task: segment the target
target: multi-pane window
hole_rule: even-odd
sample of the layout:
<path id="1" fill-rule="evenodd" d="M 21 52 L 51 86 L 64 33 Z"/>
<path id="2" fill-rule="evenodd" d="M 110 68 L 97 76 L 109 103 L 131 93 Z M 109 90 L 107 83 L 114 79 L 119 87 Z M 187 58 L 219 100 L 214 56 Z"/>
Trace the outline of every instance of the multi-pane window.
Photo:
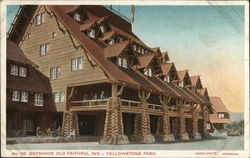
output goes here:
<path id="1" fill-rule="evenodd" d="M 35 93 L 35 106 L 43 106 L 43 94 L 41 93 Z"/>
<path id="2" fill-rule="evenodd" d="M 164 77 L 164 81 L 169 83 L 170 82 L 170 78 L 168 74 L 167 76 Z"/>
<path id="3" fill-rule="evenodd" d="M 79 22 L 80 22 L 81 18 L 80 14 L 76 13 L 73 14 L 75 15 L 73 15 L 75 20 Z"/>
<path id="4" fill-rule="evenodd" d="M 13 75 L 18 76 L 18 66 L 16 65 L 11 65 L 11 70 L 10 74 Z"/>
<path id="5" fill-rule="evenodd" d="M 152 69 L 150 68 L 145 68 L 144 70 L 144 74 L 147 76 L 152 76 Z"/>
<path id="6" fill-rule="evenodd" d="M 218 114 L 219 118 L 224 118 L 224 114 L 222 113 L 220 113 Z"/>
<path id="7" fill-rule="evenodd" d="M 48 54 L 49 50 L 49 43 L 45 43 L 45 44 L 40 45 L 40 56 L 43 56 Z"/>
<path id="8" fill-rule="evenodd" d="M 65 97 L 64 94 L 65 96 L 64 91 L 60 91 L 62 92 L 55 92 L 54 95 L 54 99 L 55 103 L 65 102 L 63 101 L 65 101 Z"/>
<path id="9" fill-rule="evenodd" d="M 50 78 L 53 79 L 57 79 L 61 77 L 61 68 L 59 67 L 53 67 L 55 68 L 51 68 L 50 71 Z"/>
<path id="10" fill-rule="evenodd" d="M 28 92 L 25 91 L 13 90 L 12 95 L 12 101 L 23 102 L 28 102 Z"/>
<path id="11" fill-rule="evenodd" d="M 39 13 L 41 14 L 37 14 L 36 19 L 36 25 L 40 25 L 40 24 L 44 23 L 44 13 Z"/>
<path id="12" fill-rule="evenodd" d="M 19 67 L 19 76 L 23 77 L 27 77 L 27 68 L 25 67 Z"/>
<path id="13" fill-rule="evenodd" d="M 211 127 L 210 123 L 207 123 L 207 128 L 208 130 L 212 128 Z"/>
<path id="14" fill-rule="evenodd" d="M 119 57 L 117 61 L 117 65 L 124 68 L 128 68 L 128 62 L 126 58 L 121 58 Z"/>
<path id="15" fill-rule="evenodd" d="M 20 101 L 20 91 L 16 90 L 13 90 L 12 95 L 12 101 Z"/>
<path id="16" fill-rule="evenodd" d="M 24 91 L 21 91 L 21 102 L 28 102 L 28 92 Z"/>
<path id="17" fill-rule="evenodd" d="M 80 70 L 83 69 L 83 57 L 77 57 L 79 58 L 75 58 L 71 60 L 71 67 L 72 71 Z"/>
<path id="18" fill-rule="evenodd" d="M 101 32 L 104 33 L 105 33 L 106 29 L 105 31 L 105 27 L 106 26 L 102 25 L 100 27 Z"/>

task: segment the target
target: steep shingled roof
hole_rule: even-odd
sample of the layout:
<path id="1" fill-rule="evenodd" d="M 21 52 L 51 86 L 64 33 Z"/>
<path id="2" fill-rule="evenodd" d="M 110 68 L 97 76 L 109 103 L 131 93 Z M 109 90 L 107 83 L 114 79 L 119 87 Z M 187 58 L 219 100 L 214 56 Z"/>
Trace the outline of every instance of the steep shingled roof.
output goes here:
<path id="1" fill-rule="evenodd" d="M 155 56 L 152 52 L 151 54 L 149 54 L 139 55 L 138 57 L 140 64 L 137 68 L 138 68 L 138 69 L 147 67 L 151 62 Z"/>
<path id="2" fill-rule="evenodd" d="M 31 61 L 25 56 L 20 48 L 17 44 L 10 40 L 7 40 L 7 60 L 15 61 L 16 62 L 25 64 L 30 65 L 34 67 L 39 67 L 36 64 Z"/>
<path id="3" fill-rule="evenodd" d="M 116 43 L 117 44 L 107 46 L 104 50 L 105 56 L 105 57 L 109 58 L 107 57 L 115 57 L 120 55 L 123 51 L 129 44 L 129 41 L 122 41 L 124 42 Z"/>
<path id="4" fill-rule="evenodd" d="M 163 75 L 168 75 L 168 73 L 169 73 L 171 69 L 174 64 L 172 63 L 164 63 L 160 65 L 163 72 Z"/>
<path id="5" fill-rule="evenodd" d="M 28 69 L 28 76 L 26 77 L 22 77 L 10 75 L 7 75 L 7 88 L 9 89 L 22 90 L 34 92 L 47 93 L 51 93 L 51 88 L 50 83 L 48 78 L 33 67 L 34 63 L 27 59 L 27 57 L 23 54 L 22 50 L 18 47 L 18 45 L 13 42 L 9 40 L 7 40 L 7 58 L 10 63 L 9 64 L 14 63 L 12 62 L 26 64 Z"/>
<path id="6" fill-rule="evenodd" d="M 218 113 L 218 112 L 222 112 L 229 113 L 229 112 L 221 99 L 222 98 L 216 97 L 210 97 L 210 100 L 213 106 L 212 106 L 214 110 Z"/>
<path id="7" fill-rule="evenodd" d="M 178 77 L 179 75 L 179 80 L 182 81 L 183 81 L 184 78 L 187 72 L 187 70 L 183 70 L 181 71 L 177 71 Z"/>
<path id="8" fill-rule="evenodd" d="M 193 86 L 196 86 L 197 82 L 199 78 L 199 76 L 191 76 L 190 79 Z"/>

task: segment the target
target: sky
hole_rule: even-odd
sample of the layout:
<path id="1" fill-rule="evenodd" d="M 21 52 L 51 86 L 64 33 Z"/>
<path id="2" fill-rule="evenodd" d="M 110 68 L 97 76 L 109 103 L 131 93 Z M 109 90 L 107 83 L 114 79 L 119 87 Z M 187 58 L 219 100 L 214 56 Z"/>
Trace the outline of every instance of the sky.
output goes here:
<path id="1" fill-rule="evenodd" d="M 177 70 L 181 70 L 188 69 L 191 76 L 200 75 L 203 86 L 208 88 L 208 92 L 210 96 L 216 96 L 220 97 L 230 112 L 243 112 L 244 108 L 244 54 L 244 6 L 211 6 L 213 5 L 205 6 L 168 6 L 135 6 L 135 20 L 132 26 L 133 31 L 144 43 L 150 47 L 159 47 L 163 51 L 168 51 L 169 56 L 171 61 L 175 63 Z M 9 28 L 10 24 L 13 20 L 14 16 L 18 10 L 18 6 L 7 6 L 7 31 Z M 114 6 L 112 7 L 130 19 L 131 16 L 130 6 Z"/>

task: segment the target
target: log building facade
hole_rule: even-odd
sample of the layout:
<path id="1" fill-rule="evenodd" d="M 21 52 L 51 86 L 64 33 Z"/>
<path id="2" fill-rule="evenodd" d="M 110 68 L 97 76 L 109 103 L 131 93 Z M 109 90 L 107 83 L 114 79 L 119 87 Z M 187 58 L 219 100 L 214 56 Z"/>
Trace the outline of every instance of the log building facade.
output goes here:
<path id="1" fill-rule="evenodd" d="M 47 128 L 52 128 L 62 127 L 62 136 L 68 136 L 73 130 L 78 136 L 87 135 L 99 136 L 101 144 L 121 144 L 133 142 L 151 143 L 157 141 L 167 141 L 197 139 L 208 136 L 209 115 L 212 111 L 207 89 L 203 87 L 199 76 L 190 76 L 187 70 L 177 71 L 174 63 L 169 60 L 168 52 L 161 52 L 160 48 L 150 48 L 133 33 L 131 24 L 109 10 L 102 6 L 52 6 L 37 6 L 27 5 L 20 8 L 8 35 L 8 39 L 19 46 L 26 57 L 37 66 L 32 68 L 48 79 L 50 89 L 46 93 L 50 102 L 43 102 L 42 110 L 49 106 L 51 111 L 45 111 L 46 115 L 51 113 L 51 117 L 45 117 L 46 121 L 40 119 L 40 122 L 46 122 Z M 10 98 L 7 104 L 7 112 L 13 102 Z M 19 128 L 10 126 L 9 130 L 16 130 Z M 9 92 L 8 97 L 13 96 L 13 92 Z M 45 114 L 37 112 L 41 115 L 45 116 Z M 7 120 L 11 119 L 8 114 Z M 13 84 L 8 81 L 8 85 Z M 31 102 L 30 106 L 35 106 Z"/>

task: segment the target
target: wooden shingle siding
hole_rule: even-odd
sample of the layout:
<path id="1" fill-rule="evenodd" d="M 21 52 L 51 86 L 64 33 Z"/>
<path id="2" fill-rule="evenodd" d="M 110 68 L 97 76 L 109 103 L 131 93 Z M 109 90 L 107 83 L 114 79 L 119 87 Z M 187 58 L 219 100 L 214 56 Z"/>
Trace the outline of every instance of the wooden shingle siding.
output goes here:
<path id="1" fill-rule="evenodd" d="M 39 70 L 45 75 L 50 78 L 50 68 L 55 67 L 61 67 L 61 78 L 53 80 L 51 80 L 51 84 L 53 92 L 60 91 L 65 91 L 65 103 L 57 103 L 57 111 L 61 111 L 65 110 L 66 105 L 66 89 L 67 85 L 105 80 L 106 78 L 103 72 L 99 66 L 92 67 L 86 57 L 84 50 L 81 48 L 76 49 L 73 44 L 68 33 L 63 33 L 58 27 L 55 17 L 50 18 L 49 14 L 46 13 L 43 7 L 39 8 L 38 13 L 45 12 L 45 22 L 40 25 L 36 25 L 34 19 L 34 24 L 32 24 L 30 28 L 26 33 L 31 35 L 30 39 L 26 38 L 23 41 L 20 46 L 24 53 L 28 58 L 39 66 Z M 71 60 L 77 57 L 83 57 L 83 69 L 76 71 L 71 71 Z M 40 45 L 45 43 L 49 43 L 49 50 L 47 55 L 40 56 Z M 56 37 L 52 39 L 52 32 L 56 32 Z M 96 64 L 89 55 L 89 58 L 95 66 Z M 60 26 L 65 30 L 65 28 L 60 22 Z M 79 45 L 75 39 L 74 41 L 77 46 Z"/>

